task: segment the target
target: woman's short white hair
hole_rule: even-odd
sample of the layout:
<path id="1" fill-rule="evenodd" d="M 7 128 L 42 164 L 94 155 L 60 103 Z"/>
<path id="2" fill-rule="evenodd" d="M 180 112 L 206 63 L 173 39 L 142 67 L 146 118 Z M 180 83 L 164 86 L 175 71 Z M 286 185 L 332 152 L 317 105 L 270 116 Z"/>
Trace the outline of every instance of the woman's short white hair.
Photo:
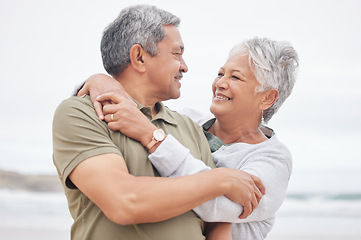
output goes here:
<path id="1" fill-rule="evenodd" d="M 299 63 L 298 62 L 298 55 L 297 53 L 290 43 L 283 41 L 275 41 L 265 38 L 256 38 L 245 40 L 231 49 L 229 56 L 230 57 L 235 54 L 241 53 L 249 55 L 249 60 L 250 66 L 254 73 L 257 80 L 260 84 L 260 87 L 256 89 L 256 92 L 260 92 L 272 89 L 276 89 L 280 92 L 278 98 L 272 106 L 263 112 L 263 117 L 265 122 L 268 122 L 291 93 L 295 83 Z"/>

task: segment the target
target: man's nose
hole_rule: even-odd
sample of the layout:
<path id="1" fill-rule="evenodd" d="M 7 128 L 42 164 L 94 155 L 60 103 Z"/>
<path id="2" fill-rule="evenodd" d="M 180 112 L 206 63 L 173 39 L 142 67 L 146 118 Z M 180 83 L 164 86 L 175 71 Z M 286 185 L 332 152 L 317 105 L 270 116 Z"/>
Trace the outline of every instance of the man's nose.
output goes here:
<path id="1" fill-rule="evenodd" d="M 188 70 L 187 64 L 186 64 L 184 59 L 182 58 L 181 57 L 180 71 L 186 73 Z"/>

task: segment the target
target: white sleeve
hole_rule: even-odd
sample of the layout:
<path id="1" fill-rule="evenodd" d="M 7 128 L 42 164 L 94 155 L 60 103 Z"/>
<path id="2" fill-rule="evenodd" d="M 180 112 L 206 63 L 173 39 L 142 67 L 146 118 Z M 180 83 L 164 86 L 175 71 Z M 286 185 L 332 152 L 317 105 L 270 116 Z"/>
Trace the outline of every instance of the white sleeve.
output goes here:
<path id="1" fill-rule="evenodd" d="M 176 177 L 199 173 L 204 171 L 211 170 L 204 162 L 193 157 L 190 153 L 190 151 L 177 141 L 172 135 L 168 134 L 166 138 L 158 147 L 155 152 L 149 155 L 149 159 L 158 171 L 161 176 L 166 177 Z M 243 206 L 230 200 L 224 196 L 220 196 L 216 198 L 206 202 L 199 206 L 193 209 L 199 216 L 202 220 L 209 222 L 231 222 L 235 223 L 240 221 L 239 217 L 243 211 Z"/>
<path id="2" fill-rule="evenodd" d="M 288 183 L 292 168 L 292 157 L 288 150 L 285 146 L 278 144 L 269 148 L 265 151 L 256 152 L 246 163 L 238 168 L 260 178 L 264 184 L 266 189 L 266 195 L 263 196 L 258 206 L 250 216 L 245 219 L 238 219 L 243 211 L 243 206 L 234 202 L 223 196 L 220 196 L 205 203 L 193 209 L 203 220 L 213 222 L 211 221 L 241 223 L 256 221 L 261 221 L 267 219 L 272 218 L 281 205 L 285 197 Z M 150 160 L 157 169 L 161 176 L 170 177 L 175 177 L 193 174 L 211 169 L 200 160 L 194 158 L 187 149 L 172 136 L 168 135 L 166 139 L 162 142 L 155 152 L 149 156 Z"/>
<path id="3" fill-rule="evenodd" d="M 251 160 L 240 168 L 250 174 L 259 177 L 265 186 L 266 193 L 261 200 L 258 207 L 254 210 L 250 216 L 240 222 L 258 221 L 273 217 L 284 201 L 288 184 L 292 169 L 292 158 L 291 154 L 285 146 L 278 145 L 268 149 L 268 152 L 260 152 L 253 156 Z"/>

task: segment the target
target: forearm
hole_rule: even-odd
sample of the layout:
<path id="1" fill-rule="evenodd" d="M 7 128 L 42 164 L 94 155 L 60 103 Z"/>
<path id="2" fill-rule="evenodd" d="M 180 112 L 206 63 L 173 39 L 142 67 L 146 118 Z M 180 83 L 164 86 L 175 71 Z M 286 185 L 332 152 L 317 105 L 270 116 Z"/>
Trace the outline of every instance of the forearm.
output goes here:
<path id="1" fill-rule="evenodd" d="M 170 135 L 168 135 L 167 139 L 162 143 L 154 153 L 149 156 L 149 158 L 152 163 L 157 169 L 162 176 L 171 177 L 176 177 L 189 175 L 210 170 L 210 168 L 203 162 L 195 158 L 190 154 L 189 150 L 185 148 Z M 219 196 L 204 203 L 192 209 L 204 220 L 210 222 L 239 222 L 239 217 L 243 211 L 243 205 L 234 202 L 224 196 Z"/>
<path id="2" fill-rule="evenodd" d="M 204 203 L 193 210 L 204 220 L 211 222 L 228 222 L 239 223 L 264 220 L 273 217 L 275 213 L 281 205 L 284 199 L 290 174 L 288 170 L 287 165 L 283 159 L 276 156 L 270 157 L 266 155 L 260 154 L 253 158 L 245 165 L 240 169 L 260 178 L 265 185 L 267 190 L 267 194 L 263 196 L 258 206 L 252 214 L 245 219 L 238 219 L 243 210 L 243 206 L 230 200 L 224 196 L 220 196 Z M 209 169 L 203 162 L 196 159 L 190 154 L 188 150 L 179 143 L 170 135 L 149 158 L 162 176 L 177 177 L 204 171 Z"/>
<path id="3" fill-rule="evenodd" d="M 86 83 L 86 81 L 84 81 L 84 82 L 75 87 L 73 91 L 72 96 L 77 96 L 78 94 L 83 88 Z"/>
<path id="4" fill-rule="evenodd" d="M 175 178 L 163 178 L 135 177 L 126 184 L 121 184 L 127 187 L 121 192 L 128 192 L 132 200 L 127 203 L 131 214 L 135 218 L 126 224 L 132 224 L 150 222 L 159 222 L 176 216 L 186 212 L 207 201 L 220 195 L 226 194 L 228 189 L 227 184 L 220 184 L 226 176 L 222 173 L 222 169 L 217 169 L 210 171 L 190 176 Z"/>

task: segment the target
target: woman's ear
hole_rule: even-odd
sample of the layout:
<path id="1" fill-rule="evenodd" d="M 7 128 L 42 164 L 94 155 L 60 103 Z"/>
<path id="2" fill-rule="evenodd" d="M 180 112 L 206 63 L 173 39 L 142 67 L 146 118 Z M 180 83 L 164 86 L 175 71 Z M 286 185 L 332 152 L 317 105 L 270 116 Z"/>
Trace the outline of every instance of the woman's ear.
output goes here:
<path id="1" fill-rule="evenodd" d="M 277 100 L 279 93 L 277 89 L 272 89 L 264 92 L 264 97 L 261 106 L 261 110 L 264 111 L 273 105 L 276 100 Z"/>
<path id="2" fill-rule="evenodd" d="M 146 52 L 140 44 L 134 44 L 130 49 L 130 53 L 129 51 L 130 57 L 130 63 L 135 70 L 140 72 L 144 72 L 145 70 L 144 58 L 146 57 Z"/>

